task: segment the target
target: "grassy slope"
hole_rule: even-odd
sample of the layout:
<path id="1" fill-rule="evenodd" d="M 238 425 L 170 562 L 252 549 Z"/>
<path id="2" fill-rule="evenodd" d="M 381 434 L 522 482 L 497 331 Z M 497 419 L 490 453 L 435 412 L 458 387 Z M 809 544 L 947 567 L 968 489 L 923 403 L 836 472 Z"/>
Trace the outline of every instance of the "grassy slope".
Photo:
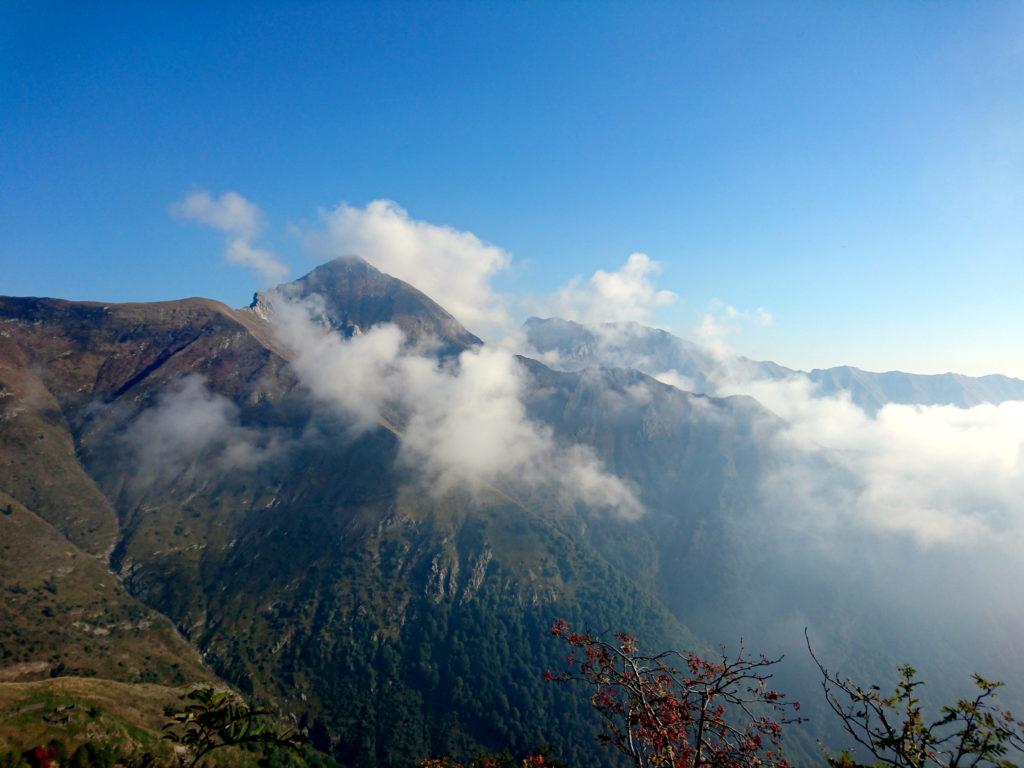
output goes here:
<path id="1" fill-rule="evenodd" d="M 107 571 L 101 562 L 73 545 L 49 524 L 0 491 L 0 642 L 0 681 L 43 677 L 59 673 L 95 675 L 131 682 L 171 682 L 180 684 L 212 679 L 212 675 L 203 668 L 196 653 L 179 637 L 170 622 L 127 594 L 115 576 Z"/>
<path id="2" fill-rule="evenodd" d="M 6 336 L 0 336 L 0 488 L 53 525 L 71 542 L 91 554 L 101 554 L 113 546 L 117 531 L 117 521 L 110 504 L 78 463 L 74 441 L 60 405 L 37 373 L 40 361 L 31 359 Z M 59 356 L 60 352 L 54 350 L 50 353 Z"/>
<path id="3" fill-rule="evenodd" d="M 196 654 L 177 634 L 170 622 L 127 593 L 105 566 L 106 556 L 116 541 L 118 523 L 111 504 L 80 465 L 69 417 L 75 401 L 88 399 L 90 388 L 119 366 L 80 342 L 85 331 L 74 326 L 51 327 L 30 314 L 27 321 L 0 321 L 0 681 L 24 680 L 64 673 L 95 675 L 128 682 L 186 683 L 213 679 Z M 77 321 L 88 327 L 96 308 L 88 307 Z"/>
<path id="4" fill-rule="evenodd" d="M 161 728 L 165 720 L 164 706 L 177 705 L 181 690 L 153 684 L 130 684 L 109 680 L 73 677 L 30 682 L 0 684 L 0 751 L 22 751 L 54 739 L 60 740 L 69 752 L 86 740 L 105 741 L 129 750 L 137 749 L 170 755 L 169 743 L 161 742 Z"/>

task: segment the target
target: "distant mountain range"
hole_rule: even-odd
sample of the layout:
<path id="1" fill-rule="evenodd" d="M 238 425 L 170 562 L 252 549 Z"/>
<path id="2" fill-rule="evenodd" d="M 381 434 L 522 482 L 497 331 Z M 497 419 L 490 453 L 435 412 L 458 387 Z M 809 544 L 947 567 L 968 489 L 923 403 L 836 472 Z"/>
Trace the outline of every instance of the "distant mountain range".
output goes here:
<path id="1" fill-rule="evenodd" d="M 743 634 L 751 647 L 802 640 L 800 620 L 828 629 L 828 649 L 863 671 L 885 670 L 914 652 L 930 663 L 956 663 L 964 646 L 953 636 L 937 639 L 916 613 L 883 616 L 871 596 L 813 556 L 764 552 L 748 523 L 771 524 L 758 492 L 764 475 L 787 460 L 770 438 L 784 423 L 750 397 L 713 397 L 723 362 L 702 348 L 655 329 L 619 325 L 590 329 L 564 320 L 529 320 L 523 329 L 538 358 L 518 357 L 524 411 L 562 447 L 584 446 L 638 494 L 646 514 L 627 521 L 542 487 L 502 480 L 426 494 L 401 453 L 408 416 L 399 410 L 357 435 L 339 413 L 322 407 L 295 373 L 293 353 L 274 330 L 283 302 L 305 302 L 319 324 L 352 339 L 385 322 L 399 326 L 411 348 L 443 367 L 482 343 L 428 296 L 358 259 L 330 261 L 294 283 L 258 294 L 249 308 L 234 309 L 206 299 L 122 305 L 0 297 L 0 510 L 0 587 L 0 681 L 89 674 L 130 683 L 178 683 L 219 678 L 282 709 L 311 734 L 315 744 L 349 765 L 405 765 L 427 755 L 468 755 L 481 748 L 523 751 L 546 745 L 578 765 L 605 762 L 587 706 L 564 687 L 543 684 L 541 672 L 565 663 L 546 631 L 556 616 L 593 628 L 631 630 L 651 648 L 710 647 Z M 808 373 L 824 395 L 844 391 L 870 411 L 890 402 L 995 402 L 1024 395 L 1024 382 L 1010 378 L 877 374 L 842 368 Z M 797 756 L 813 760 L 813 736 L 829 732 L 822 722 L 795 739 Z M 797 374 L 774 363 L 736 362 L 759 376 L 779 378 Z M 805 663 L 785 678 L 797 690 L 814 690 Z M 694 384 L 689 392 L 653 378 L 668 371 Z M 820 459 L 822 474 L 842 471 Z"/>
<path id="2" fill-rule="evenodd" d="M 878 373 L 847 366 L 799 371 L 768 361 L 755 361 L 740 357 L 724 358 L 711 350 L 662 330 L 633 323 L 607 323 L 592 327 L 557 318 L 542 319 L 534 317 L 525 322 L 523 329 L 527 343 L 554 366 L 572 370 L 594 367 L 630 367 L 653 376 L 673 373 L 679 385 L 698 393 L 713 393 L 718 380 L 731 373 L 757 379 L 783 379 L 799 375 L 807 377 L 815 386 L 817 395 L 825 397 L 847 392 L 854 403 L 873 415 L 886 404 L 949 405 L 965 408 L 980 404 L 1024 399 L 1024 380 L 997 374 L 975 377 L 952 373 L 925 375 L 893 371 Z"/>

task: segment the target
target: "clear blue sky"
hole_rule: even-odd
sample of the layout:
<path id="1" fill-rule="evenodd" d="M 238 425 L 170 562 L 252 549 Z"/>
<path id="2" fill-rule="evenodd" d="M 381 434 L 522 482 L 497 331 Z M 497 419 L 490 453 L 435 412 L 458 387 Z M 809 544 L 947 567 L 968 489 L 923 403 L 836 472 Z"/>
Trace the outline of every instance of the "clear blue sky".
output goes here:
<path id="1" fill-rule="evenodd" d="M 316 219 L 318 207 L 390 197 L 420 219 L 467 229 L 511 252 L 517 264 L 499 286 L 519 294 L 550 292 L 574 275 L 618 267 L 630 251 L 641 250 L 665 265 L 658 285 L 682 296 L 659 320 L 681 331 L 693 326 L 716 297 L 741 309 L 768 308 L 776 318 L 772 327 L 749 329 L 734 341 L 741 352 L 801 367 L 849 363 L 876 369 L 1024 373 L 1024 4 L 987 2 L 631 3 L 21 3 L 0 4 L 0 293 L 106 300 L 147 300 L 200 294 L 243 305 L 257 286 L 251 274 L 222 264 L 219 238 L 168 217 L 168 205 L 192 189 L 235 190 L 263 207 L 270 224 L 267 240 L 299 274 L 313 263 L 290 232 L 293 224 Z"/>

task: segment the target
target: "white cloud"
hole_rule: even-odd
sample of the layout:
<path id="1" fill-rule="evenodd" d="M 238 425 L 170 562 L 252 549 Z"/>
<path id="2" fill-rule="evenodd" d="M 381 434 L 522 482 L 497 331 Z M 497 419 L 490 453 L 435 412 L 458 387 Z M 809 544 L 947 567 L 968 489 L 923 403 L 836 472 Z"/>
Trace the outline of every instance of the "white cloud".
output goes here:
<path id="1" fill-rule="evenodd" d="M 245 240 L 236 239 L 228 242 L 225 257 L 231 263 L 252 268 L 258 272 L 267 283 L 279 283 L 288 273 L 287 267 L 278 260 L 270 251 L 255 247 Z"/>
<path id="2" fill-rule="evenodd" d="M 697 327 L 693 331 L 693 337 L 712 352 L 716 357 L 723 358 L 732 357 L 731 339 L 742 332 L 744 328 L 752 325 L 766 327 L 774 324 L 774 316 L 769 310 L 760 306 L 751 311 L 741 310 L 719 300 L 713 300 Z"/>
<path id="3" fill-rule="evenodd" d="M 358 433 L 372 428 L 379 422 L 388 404 L 400 397 L 402 372 L 400 365 L 404 336 L 398 327 L 390 324 L 378 325 L 360 335 L 345 339 L 316 321 L 321 311 L 316 296 L 302 302 L 291 301 L 277 293 L 274 299 L 274 331 L 285 345 L 295 353 L 291 365 L 302 381 L 318 399 L 335 405 L 353 420 L 352 431 Z"/>
<path id="4" fill-rule="evenodd" d="M 604 322 L 649 322 L 656 309 L 673 303 L 677 298 L 676 294 L 667 290 L 657 290 L 652 278 L 660 272 L 661 266 L 643 253 L 632 253 L 625 264 L 616 271 L 610 272 L 598 269 L 590 278 L 575 277 L 542 305 L 546 308 L 544 313 L 587 324 L 596 324 Z"/>
<path id="5" fill-rule="evenodd" d="M 546 487 L 563 498 L 632 519 L 642 514 L 643 508 L 630 486 L 608 473 L 591 449 L 580 445 L 558 445 L 550 429 L 529 419 L 523 401 L 526 373 L 509 350 L 486 346 L 463 352 L 455 363 L 442 364 L 432 357 L 419 356 L 405 344 L 401 330 L 390 324 L 375 326 L 362 335 L 346 339 L 316 321 L 319 313 L 317 301 L 296 303 L 277 296 L 274 318 L 279 338 L 294 352 L 293 367 L 312 394 L 350 419 L 352 432 L 362 432 L 385 420 L 399 427 L 401 438 L 400 461 L 417 470 L 435 493 L 442 494 L 456 487 L 478 491 L 484 484 L 499 483 L 523 488 L 528 492 Z"/>
<path id="6" fill-rule="evenodd" d="M 224 233 L 227 239 L 225 257 L 229 262 L 254 269 L 266 283 L 277 283 L 289 273 L 287 267 L 270 251 L 256 247 L 253 242 L 263 233 L 265 225 L 264 217 L 258 206 L 237 193 L 228 191 L 215 198 L 207 191 L 197 191 L 188 195 L 182 200 L 171 205 L 171 215 L 200 223 Z"/>
<path id="7" fill-rule="evenodd" d="M 461 322 L 478 333 L 508 325 L 509 317 L 503 300 L 490 286 L 491 278 L 510 264 L 510 255 L 499 247 L 485 243 L 472 233 L 411 218 L 405 210 L 391 200 L 374 200 L 362 208 L 342 204 L 321 214 L 326 229 L 309 240 L 331 257 L 356 255 L 364 259 L 382 271 L 409 283 L 439 303 Z"/>
<path id="8" fill-rule="evenodd" d="M 137 416 L 119 440 L 133 457 L 132 486 L 140 490 L 154 483 L 175 480 L 184 474 L 194 475 L 203 467 L 211 467 L 219 471 L 234 469 L 250 469 L 273 455 L 280 447 L 276 440 L 251 429 L 240 426 L 238 407 L 227 398 L 209 390 L 203 376 L 193 374 L 182 378 L 159 396 L 155 404 Z"/>
<path id="9" fill-rule="evenodd" d="M 733 329 L 728 322 L 732 317 L 726 312 L 720 313 L 708 312 L 702 318 L 700 323 L 694 330 L 694 338 L 705 347 L 718 357 L 727 357 L 731 352 L 728 337 L 733 333 Z"/>
<path id="10" fill-rule="evenodd" d="M 692 378 L 684 376 L 674 369 L 666 371 L 652 374 L 653 378 L 660 382 L 674 387 L 681 390 L 691 392 L 697 389 L 696 383 Z"/>
<path id="11" fill-rule="evenodd" d="M 260 235 L 264 227 L 264 218 L 261 211 L 256 205 L 237 193 L 228 191 L 215 198 L 207 191 L 198 191 L 190 194 L 181 201 L 172 206 L 172 210 L 181 217 L 201 223 L 235 237 L 251 241 Z"/>
<path id="12" fill-rule="evenodd" d="M 476 478 L 492 478 L 506 471 L 507 467 L 528 469 L 533 473 L 536 457 L 548 448 L 548 435 L 527 419 L 520 393 L 523 383 L 514 357 L 504 350 L 483 348 L 460 356 L 458 368 L 441 372 L 430 362 L 415 361 L 407 368 L 409 395 L 416 400 L 416 406 L 405 431 L 403 451 L 409 464 L 422 464 L 443 490 L 457 485 L 476 482 Z"/>

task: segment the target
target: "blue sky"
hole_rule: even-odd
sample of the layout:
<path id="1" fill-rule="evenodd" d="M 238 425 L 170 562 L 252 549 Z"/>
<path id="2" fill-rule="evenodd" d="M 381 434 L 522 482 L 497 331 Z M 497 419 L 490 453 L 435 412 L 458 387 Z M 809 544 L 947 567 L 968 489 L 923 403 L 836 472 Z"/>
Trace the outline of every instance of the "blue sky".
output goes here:
<path id="1" fill-rule="evenodd" d="M 205 295 L 241 306 L 260 285 L 257 276 L 224 263 L 221 237 L 168 215 L 169 206 L 194 190 L 236 191 L 262 208 L 268 225 L 261 241 L 299 275 L 317 262 L 295 233 L 316 226 L 320 209 L 392 198 L 414 218 L 467 230 L 511 253 L 512 265 L 496 277 L 495 288 L 514 297 L 549 296 L 574 276 L 619 268 L 631 252 L 642 251 L 663 265 L 656 285 L 680 296 L 652 318 L 686 335 L 723 302 L 752 315 L 758 307 L 771 311 L 773 324 L 738 323 L 730 342 L 741 352 L 803 368 L 849 363 L 870 369 L 1024 373 L 1024 5 L 1017 3 L 385 3 L 57 4 L 6 2 L 0 10 L 0 293 L 117 301 Z"/>

